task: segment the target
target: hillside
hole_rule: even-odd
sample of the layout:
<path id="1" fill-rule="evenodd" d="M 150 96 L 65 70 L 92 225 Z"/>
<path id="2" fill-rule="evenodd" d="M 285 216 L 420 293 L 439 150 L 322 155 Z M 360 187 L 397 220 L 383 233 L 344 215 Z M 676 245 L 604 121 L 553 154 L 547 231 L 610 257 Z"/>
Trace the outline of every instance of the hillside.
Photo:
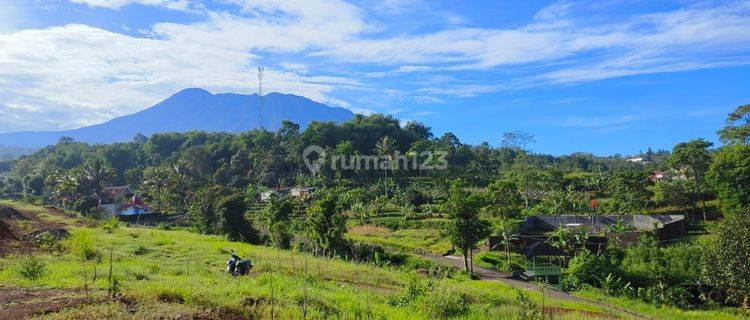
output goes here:
<path id="1" fill-rule="evenodd" d="M 0 145 L 19 147 L 40 147 L 56 143 L 61 136 L 69 136 L 78 141 L 93 143 L 107 143 L 131 141 L 138 132 L 148 136 L 154 133 L 198 131 L 221 132 L 237 132 L 255 129 L 258 124 L 258 94 L 246 95 L 228 93 L 214 94 L 202 89 L 193 88 L 182 90 L 156 105 L 131 115 L 119 117 L 101 124 L 64 131 L 36 132 L 20 132 L 0 133 Z M 276 93 L 270 93 L 263 96 L 263 124 L 265 128 L 272 131 L 278 129 L 283 120 L 289 120 L 298 124 L 303 128 L 313 121 L 331 121 L 340 123 L 350 119 L 355 115 L 345 108 L 331 107 L 296 95 Z"/>
<path id="2" fill-rule="evenodd" d="M 475 319 L 516 319 L 521 315 L 540 311 L 539 305 L 544 304 L 546 313 L 557 319 L 606 319 L 631 318 L 627 314 L 592 303 L 544 298 L 537 291 L 525 291 L 531 301 L 520 305 L 516 290 L 497 281 L 474 281 L 461 274 L 445 277 L 428 277 L 422 266 L 379 266 L 318 257 L 303 253 L 226 241 L 223 237 L 202 235 L 190 232 L 128 227 L 106 228 L 107 223 L 96 227 L 82 219 L 67 215 L 61 211 L 17 202 L 2 201 L 0 221 L 11 230 L 20 233 L 33 233 L 36 228 L 65 228 L 71 232 L 70 238 L 58 242 L 46 241 L 38 247 L 16 240 L 3 242 L 0 247 L 15 243 L 0 256 L 0 316 L 20 317 L 44 314 L 43 318 L 60 319 L 85 317 L 127 319 L 139 318 L 252 319 L 362 319 L 427 319 L 457 317 Z M 669 308 L 646 308 L 636 305 L 641 313 L 656 313 L 665 318 L 686 319 L 732 318 L 731 314 L 714 312 L 684 312 Z M 230 250 L 252 260 L 255 267 L 249 276 L 233 278 L 222 273 Z M 110 254 L 113 278 L 117 280 L 117 299 L 108 298 Z M 37 258 L 38 277 L 23 276 L 32 256 Z M 3 299 L 21 296 L 35 298 L 13 303 Z M 12 238 L 24 239 L 21 234 Z"/>

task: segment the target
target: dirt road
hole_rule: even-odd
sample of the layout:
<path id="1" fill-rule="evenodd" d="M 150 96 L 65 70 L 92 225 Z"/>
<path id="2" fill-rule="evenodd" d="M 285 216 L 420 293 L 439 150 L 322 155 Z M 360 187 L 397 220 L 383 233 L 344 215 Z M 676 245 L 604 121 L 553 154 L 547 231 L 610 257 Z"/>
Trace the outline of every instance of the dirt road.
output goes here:
<path id="1" fill-rule="evenodd" d="M 536 283 L 513 279 L 510 274 L 491 269 L 474 266 L 474 273 L 481 281 L 499 281 L 515 288 L 535 291 L 540 292 L 540 288 Z M 550 288 L 544 291 L 547 296 L 557 299 L 562 300 L 591 303 L 602 306 L 608 309 L 614 310 L 627 315 L 632 319 L 656 319 L 653 317 L 645 316 L 631 311 L 605 302 L 574 296 L 568 293 Z M 449 256 L 420 255 L 424 258 L 462 270 L 464 267 L 463 257 Z"/>

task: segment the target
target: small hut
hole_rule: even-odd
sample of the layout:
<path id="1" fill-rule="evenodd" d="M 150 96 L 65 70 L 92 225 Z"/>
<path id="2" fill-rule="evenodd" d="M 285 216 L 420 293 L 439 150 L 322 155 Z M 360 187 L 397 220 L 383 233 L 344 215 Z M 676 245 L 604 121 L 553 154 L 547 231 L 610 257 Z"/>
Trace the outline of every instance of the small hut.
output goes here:
<path id="1" fill-rule="evenodd" d="M 523 252 L 525 259 L 525 270 L 521 276 L 529 280 L 541 281 L 557 289 L 561 289 L 562 285 L 562 271 L 566 254 L 564 251 L 551 245 L 545 241 L 539 241 L 525 248 Z"/>

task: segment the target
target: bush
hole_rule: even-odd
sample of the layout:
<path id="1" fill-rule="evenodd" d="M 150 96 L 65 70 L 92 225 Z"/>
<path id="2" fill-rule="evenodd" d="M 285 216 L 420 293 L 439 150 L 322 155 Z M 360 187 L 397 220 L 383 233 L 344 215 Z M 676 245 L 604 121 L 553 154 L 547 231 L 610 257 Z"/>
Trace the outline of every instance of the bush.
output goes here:
<path id="1" fill-rule="evenodd" d="M 147 253 L 148 251 L 148 250 L 144 245 L 140 245 L 134 250 L 134 254 L 137 255 L 143 255 Z"/>
<path id="2" fill-rule="evenodd" d="M 95 239 L 94 234 L 89 230 L 81 229 L 73 232 L 71 237 L 67 241 L 66 243 L 69 250 L 80 257 L 85 260 L 90 260 L 99 259 L 100 255 L 98 251 L 94 248 Z"/>
<path id="3" fill-rule="evenodd" d="M 402 289 L 400 293 L 391 297 L 390 304 L 396 306 L 406 306 L 415 301 L 419 297 L 426 293 L 430 287 L 430 283 L 422 279 L 418 276 L 411 273 L 409 277 L 406 281 L 406 285 Z"/>
<path id="4" fill-rule="evenodd" d="M 101 224 L 101 228 L 105 230 L 106 232 L 111 234 L 112 233 L 120 227 L 120 222 L 116 217 L 112 217 L 109 219 Z"/>
<path id="5" fill-rule="evenodd" d="M 568 274 L 565 285 L 567 289 L 573 290 L 581 288 L 585 284 L 591 285 L 597 287 L 602 287 L 602 285 L 608 278 L 612 279 L 620 279 L 621 270 L 619 268 L 620 262 L 620 258 L 616 251 L 608 251 L 599 255 L 595 255 L 587 250 L 582 250 L 568 262 Z"/>
<path id="6" fill-rule="evenodd" d="M 59 245 L 57 239 L 52 234 L 48 233 L 45 233 L 40 236 L 39 237 L 37 241 L 39 247 L 46 250 L 52 251 L 58 249 Z"/>
<path id="7" fill-rule="evenodd" d="M 31 280 L 36 280 L 42 277 L 44 273 L 45 265 L 43 261 L 37 257 L 33 255 L 27 255 L 21 262 L 19 273 L 25 278 Z"/>
<path id="8" fill-rule="evenodd" d="M 424 295 L 422 300 L 424 313 L 428 316 L 429 319 L 444 319 L 461 316 L 468 311 L 470 303 L 468 295 L 464 293 L 442 287 L 440 287 L 431 289 L 426 295 Z"/>

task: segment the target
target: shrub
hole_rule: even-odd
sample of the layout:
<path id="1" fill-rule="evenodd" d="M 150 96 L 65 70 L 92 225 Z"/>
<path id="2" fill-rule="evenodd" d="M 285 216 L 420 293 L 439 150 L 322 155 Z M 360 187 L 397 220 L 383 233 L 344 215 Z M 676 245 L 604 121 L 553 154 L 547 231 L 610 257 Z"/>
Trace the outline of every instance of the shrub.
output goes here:
<path id="1" fill-rule="evenodd" d="M 143 255 L 147 253 L 148 251 L 148 250 L 144 245 L 140 245 L 134 250 L 134 254 L 137 255 Z"/>
<path id="2" fill-rule="evenodd" d="M 100 255 L 98 251 L 94 248 L 95 238 L 93 233 L 89 230 L 81 229 L 73 232 L 71 237 L 67 241 L 67 246 L 69 250 L 80 257 L 85 260 L 90 260 L 99 259 Z"/>
<path id="3" fill-rule="evenodd" d="M 120 221 L 115 217 L 113 217 L 101 224 L 101 228 L 105 230 L 106 232 L 111 234 L 112 233 L 120 227 Z"/>
<path id="4" fill-rule="evenodd" d="M 572 290 L 580 288 L 585 284 L 591 285 L 597 287 L 601 287 L 603 282 L 608 278 L 613 281 L 613 278 L 620 279 L 621 270 L 619 268 L 620 262 L 620 258 L 617 251 L 608 251 L 599 255 L 595 255 L 587 250 L 582 250 L 570 260 L 568 267 L 568 276 L 566 279 L 566 287 Z"/>
<path id="5" fill-rule="evenodd" d="M 429 319 L 444 319 L 461 316 L 468 311 L 470 303 L 468 295 L 464 293 L 442 287 L 438 287 L 428 292 L 422 299 L 424 311 Z"/>
<path id="6" fill-rule="evenodd" d="M 418 275 L 411 274 L 407 280 L 406 278 L 406 285 L 402 289 L 400 293 L 391 297 L 390 304 L 396 306 L 405 306 L 415 301 L 419 297 L 426 293 L 430 287 L 430 283 L 421 279 Z"/>
<path id="7" fill-rule="evenodd" d="M 541 319 L 543 315 L 542 310 L 537 303 L 531 300 L 527 293 L 519 289 L 515 289 L 516 295 L 516 300 L 519 306 L 519 319 L 524 320 Z"/>
<path id="8" fill-rule="evenodd" d="M 57 240 L 53 235 L 49 233 L 45 233 L 40 236 L 39 237 L 37 241 L 39 247 L 46 250 L 50 250 L 50 251 L 58 249 L 58 244 Z"/>
<path id="9" fill-rule="evenodd" d="M 45 265 L 43 261 L 37 257 L 33 255 L 27 255 L 21 262 L 19 273 L 25 278 L 31 280 L 36 280 L 42 277 L 44 273 Z"/>

